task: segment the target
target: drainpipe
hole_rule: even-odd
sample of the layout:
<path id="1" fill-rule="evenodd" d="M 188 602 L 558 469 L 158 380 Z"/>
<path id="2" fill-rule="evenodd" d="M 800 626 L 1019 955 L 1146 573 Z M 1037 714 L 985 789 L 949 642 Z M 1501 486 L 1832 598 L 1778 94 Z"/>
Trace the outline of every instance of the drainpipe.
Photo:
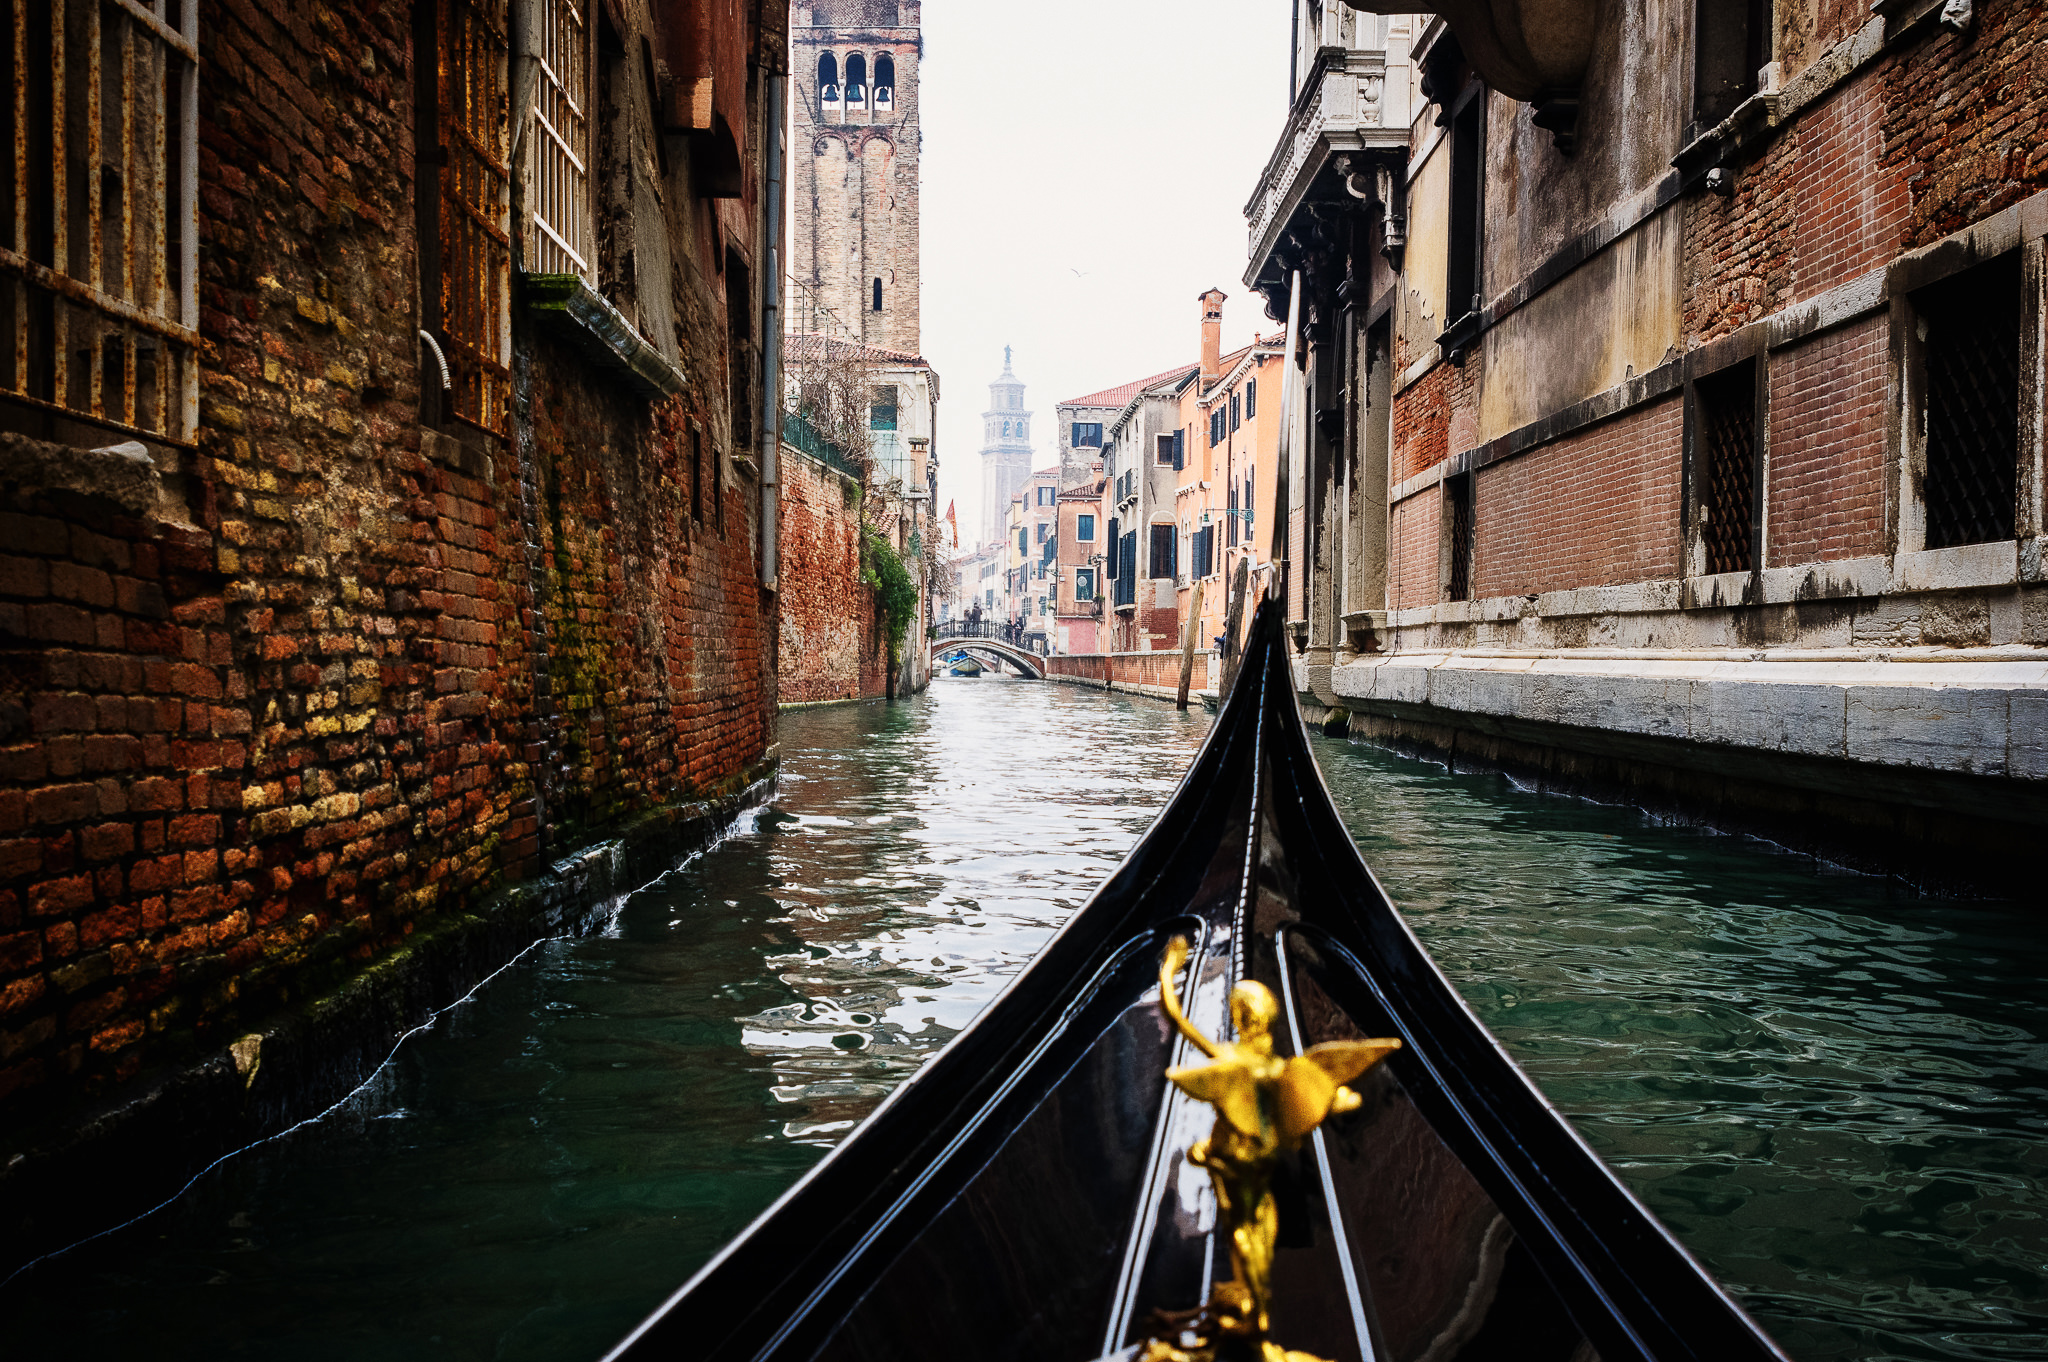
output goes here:
<path id="1" fill-rule="evenodd" d="M 786 155 L 784 123 L 786 76 L 770 76 L 765 93 L 767 136 L 765 214 L 768 268 L 762 307 L 762 382 L 760 436 L 761 587 L 772 592 L 778 589 L 779 557 L 779 479 L 781 308 L 780 248 L 783 220 L 782 193 Z"/>

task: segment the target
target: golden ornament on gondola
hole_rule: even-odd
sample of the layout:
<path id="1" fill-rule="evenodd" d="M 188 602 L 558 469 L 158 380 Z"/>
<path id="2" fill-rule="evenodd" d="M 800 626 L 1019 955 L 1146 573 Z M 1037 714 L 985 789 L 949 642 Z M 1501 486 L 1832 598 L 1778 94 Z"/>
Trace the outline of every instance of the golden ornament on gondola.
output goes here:
<path id="1" fill-rule="evenodd" d="M 1189 1162 L 1209 1172 L 1228 1239 L 1233 1278 L 1214 1285 L 1209 1301 L 1187 1318 L 1169 1323 L 1173 1337 L 1149 1339 L 1141 1355 L 1145 1362 L 1207 1362 L 1237 1358 L 1269 1362 L 1321 1362 L 1310 1354 L 1285 1349 L 1269 1339 L 1272 1265 L 1279 1222 L 1271 1185 L 1279 1155 L 1298 1147 L 1330 1114 L 1355 1109 L 1362 1099 L 1345 1085 L 1402 1044 L 1396 1039 L 1325 1042 L 1289 1059 L 1276 1056 L 1271 1029 L 1280 1009 L 1271 991 L 1257 981 L 1243 980 L 1231 992 L 1230 1003 L 1235 1042 L 1212 1042 L 1188 1021 L 1173 985 L 1190 951 L 1188 939 L 1176 935 L 1160 962 L 1161 1007 L 1183 1036 L 1210 1058 L 1210 1063 L 1169 1068 L 1166 1076 L 1185 1093 L 1214 1107 L 1217 1114 L 1209 1136 L 1189 1147 Z M 1191 1344 L 1177 1340 L 1195 1334 Z"/>

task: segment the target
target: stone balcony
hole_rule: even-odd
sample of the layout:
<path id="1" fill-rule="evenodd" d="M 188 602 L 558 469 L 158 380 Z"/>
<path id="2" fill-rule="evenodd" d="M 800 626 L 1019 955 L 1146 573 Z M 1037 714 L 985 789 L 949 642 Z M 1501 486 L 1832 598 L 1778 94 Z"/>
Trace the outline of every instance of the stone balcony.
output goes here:
<path id="1" fill-rule="evenodd" d="M 1409 140 L 1406 100 L 1388 100 L 1386 55 L 1380 50 L 1338 47 L 1321 48 L 1278 144 L 1245 211 L 1249 224 L 1249 282 L 1255 285 L 1305 201 L 1343 197 L 1346 191 L 1333 166 L 1337 157 L 1349 155 L 1361 158 L 1353 173 L 1363 172 L 1365 159 L 1406 158 Z"/>

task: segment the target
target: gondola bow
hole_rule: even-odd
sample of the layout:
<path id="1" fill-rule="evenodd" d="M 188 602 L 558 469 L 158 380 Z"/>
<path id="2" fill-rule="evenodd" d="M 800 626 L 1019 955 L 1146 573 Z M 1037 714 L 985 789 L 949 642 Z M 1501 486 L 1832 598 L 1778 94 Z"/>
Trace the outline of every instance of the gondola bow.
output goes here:
<path id="1" fill-rule="evenodd" d="M 611 1352 L 610 1358 L 738 1361 L 953 1362 L 966 1358 L 1072 1362 L 1132 1351 L 1170 1315 L 1200 1305 L 1230 1268 L 1207 1178 L 1184 1154 L 1209 1129 L 1210 1109 L 1166 1082 L 1166 1070 L 1201 1058 L 1160 1009 L 1159 958 L 1176 934 L 1193 943 L 1183 990 L 1192 1026 L 1223 1035 L 1230 989 L 1255 979 L 1280 1002 L 1274 1035 L 1284 1054 L 1331 1042 L 1398 1037 L 1402 1047 L 1356 1082 L 1357 1108 L 1330 1117 L 1277 1169 L 1273 1335 L 1332 1362 L 1733 1361 L 1782 1357 L 1762 1331 L 1612 1174 L 1476 1020 L 1409 932 L 1339 821 L 1303 731 L 1278 605 L 1258 607 L 1238 675 L 1205 744 L 1161 815 L 1111 878 L 971 1025 Z"/>

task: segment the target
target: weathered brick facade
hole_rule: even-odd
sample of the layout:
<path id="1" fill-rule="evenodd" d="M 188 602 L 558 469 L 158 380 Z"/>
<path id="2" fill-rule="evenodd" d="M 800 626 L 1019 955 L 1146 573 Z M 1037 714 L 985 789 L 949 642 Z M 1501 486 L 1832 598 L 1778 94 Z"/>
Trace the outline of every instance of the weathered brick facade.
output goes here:
<path id="1" fill-rule="evenodd" d="M 2048 646 L 2048 398 L 2041 377 L 2048 270 L 2048 152 L 2041 148 L 2048 5 L 1796 0 L 1746 12 L 1700 0 L 1653 0 L 1629 32 L 1599 28 L 1577 54 L 1572 99 L 1526 107 L 1503 93 L 1519 58 L 1459 43 L 1457 14 L 1412 45 L 1421 80 L 1397 86 L 1392 40 L 1328 17 L 1298 57 L 1295 115 L 1252 203 L 1252 284 L 1282 316 L 1300 271 L 1299 543 L 1289 564 L 1303 687 L 1318 701 L 1455 747 L 1466 730 L 1633 764 L 1721 772 L 1730 750 L 1767 756 L 1761 777 L 1828 792 L 1832 821 L 1860 822 L 1857 847 L 1976 843 L 1925 810 L 1968 806 L 1997 821 L 2048 822 L 2048 768 L 2034 755 L 2045 688 L 2033 659 Z M 1356 566 L 1382 528 L 1350 488 L 1387 485 L 1384 591 Z M 1737 734 L 1719 720 L 1708 679 L 1741 682 L 1743 710 L 1769 719 Z M 1391 359 L 1384 399 L 1368 380 L 1382 346 Z M 1699 782 L 1704 803 L 1750 797 Z M 1933 769 L 1991 783 L 1948 789 Z M 1899 649 L 1930 665 L 1895 673 Z"/>
<path id="2" fill-rule="evenodd" d="M 439 384 L 421 337 L 414 106 L 422 51 L 410 8 L 206 0 L 199 7 L 200 422 L 194 442 L 146 440 L 147 459 L 85 450 L 125 436 L 28 411 L 0 451 L 0 1111 L 56 1114 L 127 1092 L 140 1076 L 220 1063 L 226 1046 L 393 958 L 414 935 L 490 911 L 491 896 L 634 819 L 732 794 L 770 769 L 775 615 L 761 588 L 748 395 L 758 357 L 731 324 L 759 308 L 740 264 L 761 250 L 756 156 L 739 197 L 693 195 L 690 142 L 672 137 L 668 274 L 640 238 L 639 315 L 672 315 L 680 392 L 656 399 L 626 386 L 562 328 L 514 307 L 509 417 L 500 433 L 422 414 L 422 383 Z M 661 138 L 641 94 L 614 83 L 613 47 L 656 23 L 645 4 L 607 5 L 594 50 L 608 118 L 595 182 L 617 184 L 618 159 Z M 781 17 L 748 5 L 718 19 L 746 25 L 729 78 L 747 82 L 757 120 L 762 75 L 780 60 Z"/>

